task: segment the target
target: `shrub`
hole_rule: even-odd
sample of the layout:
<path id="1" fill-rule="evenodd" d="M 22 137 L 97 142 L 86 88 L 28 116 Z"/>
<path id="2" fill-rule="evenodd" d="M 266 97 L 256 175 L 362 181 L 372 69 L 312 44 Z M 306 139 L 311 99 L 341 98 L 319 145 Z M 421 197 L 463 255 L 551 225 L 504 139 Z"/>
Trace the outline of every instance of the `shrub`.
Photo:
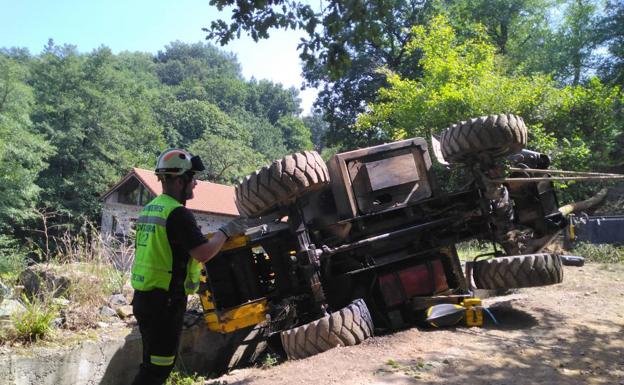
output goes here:
<path id="1" fill-rule="evenodd" d="M 15 334 L 15 339 L 25 343 L 30 343 L 35 342 L 48 336 L 52 331 L 51 322 L 59 315 L 57 307 L 51 302 L 52 296 L 47 294 L 41 298 L 36 297 L 29 299 L 25 295 L 21 297 L 25 310 L 17 313 L 12 316 L 12 322 Z"/>

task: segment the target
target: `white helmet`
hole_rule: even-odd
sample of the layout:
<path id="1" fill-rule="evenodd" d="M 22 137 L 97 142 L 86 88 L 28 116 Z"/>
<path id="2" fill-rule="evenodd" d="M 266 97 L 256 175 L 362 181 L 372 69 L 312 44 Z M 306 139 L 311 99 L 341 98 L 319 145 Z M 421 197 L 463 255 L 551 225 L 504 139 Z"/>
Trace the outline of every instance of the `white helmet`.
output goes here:
<path id="1" fill-rule="evenodd" d="M 203 171 L 205 170 L 204 166 L 199 156 L 194 156 L 185 150 L 174 148 L 163 151 L 158 158 L 155 173 L 158 176 L 170 175 L 179 176 L 189 173 L 193 173 Z"/>

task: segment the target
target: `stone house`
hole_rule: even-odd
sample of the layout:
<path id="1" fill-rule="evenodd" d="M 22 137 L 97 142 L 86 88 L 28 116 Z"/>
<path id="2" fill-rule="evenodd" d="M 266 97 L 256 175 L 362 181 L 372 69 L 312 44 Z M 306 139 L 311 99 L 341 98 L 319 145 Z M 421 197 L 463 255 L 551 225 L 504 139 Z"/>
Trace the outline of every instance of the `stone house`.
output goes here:
<path id="1" fill-rule="evenodd" d="M 143 206 L 156 196 L 162 193 L 162 187 L 153 171 L 138 168 L 134 168 L 102 196 L 103 206 L 101 228 L 102 236 L 124 237 L 134 225 L 139 213 Z M 194 198 L 186 202 L 186 207 L 192 211 L 203 233 L 214 232 L 223 224 L 234 218 L 240 216 L 234 201 L 235 194 L 234 187 L 203 181 L 199 181 L 194 190 Z"/>

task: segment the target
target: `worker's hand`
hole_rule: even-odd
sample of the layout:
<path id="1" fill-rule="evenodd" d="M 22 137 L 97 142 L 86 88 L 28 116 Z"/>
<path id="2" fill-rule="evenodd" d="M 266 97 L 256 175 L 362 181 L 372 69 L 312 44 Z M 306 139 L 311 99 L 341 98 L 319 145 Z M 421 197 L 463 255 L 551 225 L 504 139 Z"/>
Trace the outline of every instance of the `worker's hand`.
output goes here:
<path id="1" fill-rule="evenodd" d="M 235 236 L 244 234 L 247 227 L 245 219 L 241 218 L 237 218 L 227 223 L 218 229 L 223 232 L 226 236 L 229 239 Z"/>

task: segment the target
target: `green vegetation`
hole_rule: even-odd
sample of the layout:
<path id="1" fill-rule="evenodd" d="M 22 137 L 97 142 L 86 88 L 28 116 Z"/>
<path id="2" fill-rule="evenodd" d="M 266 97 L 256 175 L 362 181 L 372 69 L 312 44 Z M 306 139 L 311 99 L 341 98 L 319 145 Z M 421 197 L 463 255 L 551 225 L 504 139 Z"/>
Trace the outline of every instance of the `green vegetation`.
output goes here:
<path id="1" fill-rule="evenodd" d="M 30 299 L 23 294 L 22 300 L 25 310 L 16 313 L 12 315 L 12 323 L 14 335 L 10 337 L 12 340 L 24 343 L 32 343 L 44 338 L 49 337 L 53 330 L 51 323 L 59 315 L 57 307 L 52 303 L 52 294 L 45 294 L 40 297 L 35 297 Z"/>
<path id="2" fill-rule="evenodd" d="M 205 377 L 199 376 L 195 374 L 190 375 L 174 370 L 169 377 L 165 385 L 203 385 L 207 379 Z"/>
<path id="3" fill-rule="evenodd" d="M 245 80 L 235 57 L 208 44 L 173 42 L 155 55 L 126 52 L 114 54 L 106 46 L 84 54 L 72 45 L 57 46 L 51 40 L 41 54 L 33 55 L 19 48 L 0 49 L 0 236 L 0 250 L 5 250 L 8 239 L 17 239 L 22 246 L 31 238 L 32 258 L 46 261 L 55 254 L 58 245 L 50 240 L 59 237 L 67 230 L 77 232 L 85 219 L 98 223 L 102 211 L 99 196 L 134 166 L 152 168 L 157 154 L 169 146 L 186 147 L 203 156 L 209 168 L 201 178 L 221 183 L 232 183 L 259 167 L 290 152 L 312 148 L 310 129 L 300 117 L 298 90 L 263 80 Z"/>
<path id="4" fill-rule="evenodd" d="M 471 261 L 478 256 L 481 255 L 494 252 L 494 248 L 491 242 L 487 242 L 476 240 L 470 240 L 472 241 L 463 242 L 456 245 L 458 255 L 461 261 Z M 496 248 L 499 252 L 503 250 L 500 246 Z"/>
<path id="5" fill-rule="evenodd" d="M 63 331 L 82 331 L 95 328 L 98 322 L 109 320 L 99 314 L 99 309 L 107 303 L 112 294 L 123 294 L 126 298 L 130 298 L 129 269 L 133 259 L 133 239 L 122 241 L 115 239 L 104 239 L 95 227 L 86 223 L 78 233 L 65 232 L 62 236 L 52 238 L 51 242 L 56 245 L 55 252 L 47 263 L 32 266 L 27 280 L 32 283 L 30 287 L 40 287 L 36 293 L 25 292 L 16 298 L 25 310 L 14 314 L 10 324 L 0 326 L 0 344 L 31 344 L 43 340 L 55 342 L 63 340 L 66 336 Z M 4 283 L 11 285 L 18 281 L 18 277 L 24 269 L 24 251 L 20 254 L 5 254 L 16 256 L 2 261 L 1 267 L 3 273 L 0 277 Z M 58 326 L 53 326 L 52 321 L 58 318 L 62 319 Z M 16 295 L 23 291 L 15 286 Z M 3 250 L 14 250 L 8 247 Z"/>
<path id="6" fill-rule="evenodd" d="M 602 263 L 624 263 L 624 247 L 607 244 L 597 244 L 581 243 L 576 245 L 572 251 L 573 253 L 586 258 L 587 261 Z"/>
<path id="7" fill-rule="evenodd" d="M 417 127 L 436 130 L 475 113 L 484 113 L 472 102 L 488 97 L 488 91 L 500 89 L 495 95 L 506 93 L 507 97 L 497 106 L 494 98 L 480 107 L 517 107 L 507 112 L 534 112 L 530 115 L 531 129 L 540 132 L 537 123 L 554 112 L 543 109 L 542 102 L 548 102 L 551 96 L 546 92 L 554 88 L 561 90 L 570 85 L 566 93 L 573 93 L 577 86 L 583 88 L 597 75 L 607 90 L 618 94 L 624 82 L 624 38 L 624 2 L 617 0 L 602 1 L 594 0 L 472 0 L 444 1 L 379 0 L 346 3 L 334 0 L 324 1 L 322 7 L 303 1 L 211 0 L 218 8 L 233 7 L 230 18 L 212 22 L 207 31 L 209 38 L 223 45 L 245 32 L 255 40 L 268 38 L 272 29 L 298 29 L 304 32 L 299 53 L 304 65 L 303 74 L 308 84 L 322 86 L 317 104 L 329 126 L 325 138 L 330 145 L 340 144 L 345 148 L 374 144 L 387 138 L 373 126 L 364 126 L 370 129 L 352 130 L 359 115 L 367 114 L 371 105 L 388 102 L 379 89 L 396 88 L 398 79 L 414 81 L 425 80 L 420 85 L 427 90 L 432 115 L 443 100 L 460 102 L 445 122 L 414 119 L 417 126 L 398 126 L 409 131 Z M 438 58 L 446 57 L 450 62 L 441 64 L 449 79 L 439 76 L 434 78 L 448 84 L 448 89 L 441 84 L 428 82 L 424 59 L 433 64 L 420 44 L 431 45 L 413 38 L 421 27 L 428 33 L 441 17 L 447 22 L 438 29 L 451 28 L 457 41 L 439 41 L 442 47 L 453 46 L 451 52 L 435 51 Z M 491 83 L 503 76 L 509 80 L 502 84 L 483 84 L 471 72 L 482 73 L 480 66 L 488 62 L 478 56 L 468 57 L 453 47 L 472 48 L 472 53 L 495 55 L 496 76 Z M 590 121 L 604 116 L 576 104 L 573 114 L 562 110 L 561 116 L 586 118 L 574 124 L 574 135 Z M 559 143 L 568 138 L 570 142 L 559 145 L 573 147 L 585 139 L 582 134 L 570 136 L 570 131 L 559 132 L 555 125 L 545 126 L 545 133 L 553 133 Z M 621 116 L 621 99 L 609 106 L 608 120 L 614 114 Z M 474 67 L 469 71 L 452 56 L 458 54 Z M 406 104 L 410 103 L 409 86 L 417 83 L 409 83 L 403 90 Z M 562 105 L 556 96 L 551 102 L 553 111 Z M 544 94 L 526 94 L 529 90 L 538 91 L 541 86 L 546 86 Z M 469 99 L 467 106 L 462 103 L 461 95 Z M 504 111 L 487 109 L 488 114 Z M 438 102 L 436 91 L 443 91 Z M 519 100 L 512 101 L 517 91 Z M 617 135 L 623 128 L 618 123 Z M 577 102 L 571 94 L 567 99 Z M 482 94 L 472 96 L 471 91 Z M 440 112 L 450 112 L 448 107 Z"/>
<path id="8" fill-rule="evenodd" d="M 429 371 L 435 367 L 430 363 L 425 362 L 421 357 L 415 360 L 411 360 L 406 363 L 402 363 L 392 359 L 387 360 L 385 364 L 388 368 L 382 368 L 377 370 L 375 374 L 379 375 L 383 375 L 389 373 L 396 372 L 400 372 L 409 377 L 416 379 L 421 379 L 423 372 Z"/>
<path id="9" fill-rule="evenodd" d="M 9 236 L 0 234 L 0 281 L 9 282 L 14 281 L 26 265 L 27 254 L 23 247 L 19 246 L 19 241 Z"/>
<path id="10" fill-rule="evenodd" d="M 263 357 L 261 367 L 264 369 L 268 369 L 275 366 L 279 363 L 279 356 L 276 354 L 268 353 Z"/>

